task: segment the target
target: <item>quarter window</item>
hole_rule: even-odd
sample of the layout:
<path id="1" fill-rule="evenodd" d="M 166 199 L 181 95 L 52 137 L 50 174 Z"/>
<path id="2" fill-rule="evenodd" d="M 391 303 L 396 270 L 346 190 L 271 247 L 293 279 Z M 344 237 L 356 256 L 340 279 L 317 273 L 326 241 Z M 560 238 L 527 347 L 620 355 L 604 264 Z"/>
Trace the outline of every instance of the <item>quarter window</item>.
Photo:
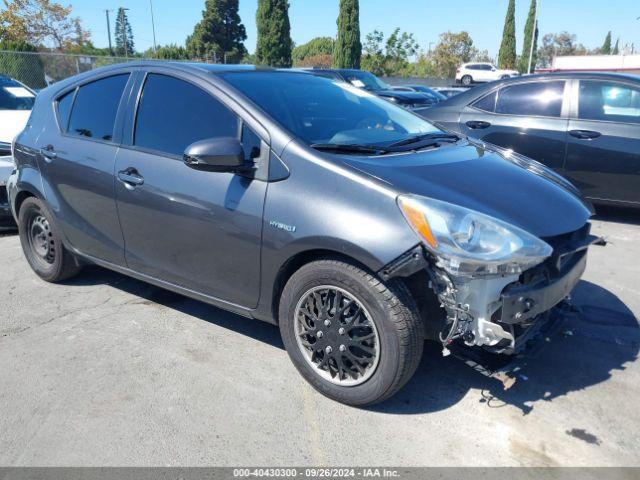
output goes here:
<path id="1" fill-rule="evenodd" d="M 58 114 L 60 125 L 63 131 L 67 131 L 68 126 L 69 122 L 69 118 L 72 106 L 75 90 L 75 89 L 62 96 L 57 102 L 57 106 Z"/>
<path id="2" fill-rule="evenodd" d="M 580 119 L 593 120 L 600 120 L 631 123 L 640 123 L 640 89 L 623 84 L 597 81 L 584 81 L 580 80 L 580 85 L 579 110 L 578 115 Z"/>
<path id="3" fill-rule="evenodd" d="M 495 110 L 496 99 L 497 95 L 497 91 L 493 91 L 493 92 L 477 101 L 472 106 L 476 108 L 484 111 L 493 113 Z"/>
<path id="4" fill-rule="evenodd" d="M 238 120 L 236 115 L 205 91 L 187 82 L 169 76 L 157 74 L 149 74 L 144 85 L 136 120 L 134 145 L 174 155 L 182 155 L 187 146 L 197 141 L 210 138 L 229 137 L 238 137 Z"/>
<path id="5" fill-rule="evenodd" d="M 120 100 L 130 74 L 122 74 L 94 81 L 79 88 L 71 113 L 68 130 L 72 134 L 84 137 L 108 141 L 113 140 L 113 131 Z"/>
<path id="6" fill-rule="evenodd" d="M 531 116 L 560 117 L 561 113 L 565 82 L 563 81 L 550 81 L 552 82 L 527 83 L 509 86 L 503 88 L 499 91 L 496 106 L 496 113 L 516 115 Z"/>

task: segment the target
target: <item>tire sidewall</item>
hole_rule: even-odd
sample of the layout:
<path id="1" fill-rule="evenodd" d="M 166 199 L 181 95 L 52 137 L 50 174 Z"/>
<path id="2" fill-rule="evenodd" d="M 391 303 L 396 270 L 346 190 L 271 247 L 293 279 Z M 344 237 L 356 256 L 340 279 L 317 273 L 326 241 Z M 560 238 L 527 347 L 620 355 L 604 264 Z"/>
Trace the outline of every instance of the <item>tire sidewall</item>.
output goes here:
<path id="1" fill-rule="evenodd" d="M 303 268 L 294 274 L 284 289 L 280 302 L 279 321 L 282 337 L 289 356 L 300 373 L 312 386 L 325 395 L 341 402 L 353 405 L 362 405 L 370 403 L 383 396 L 393 383 L 400 365 L 400 354 L 399 339 L 393 323 L 388 317 L 388 308 L 382 295 L 363 277 L 347 268 L 336 269 L 328 266 L 316 266 L 316 268 Z M 300 349 L 295 336 L 295 309 L 299 300 L 309 290 L 320 285 L 328 285 L 342 288 L 359 301 L 367 310 L 378 331 L 380 344 L 379 349 L 380 357 L 375 371 L 369 379 L 360 385 L 350 386 L 340 386 L 323 379 L 309 364 Z"/>
<path id="2" fill-rule="evenodd" d="M 468 75 L 464 75 L 461 79 L 461 83 L 464 85 L 469 85 L 473 82 L 472 77 Z"/>
<path id="3" fill-rule="evenodd" d="M 18 222 L 20 242 L 26 259 L 33 270 L 39 277 L 47 281 L 52 281 L 58 277 L 62 269 L 64 251 L 60 235 L 55 223 L 53 216 L 42 201 L 34 197 L 30 197 L 24 201 L 20 208 Z M 38 260 L 29 240 L 31 220 L 37 215 L 42 215 L 47 219 L 54 244 L 54 262 L 50 264 L 46 264 Z"/>

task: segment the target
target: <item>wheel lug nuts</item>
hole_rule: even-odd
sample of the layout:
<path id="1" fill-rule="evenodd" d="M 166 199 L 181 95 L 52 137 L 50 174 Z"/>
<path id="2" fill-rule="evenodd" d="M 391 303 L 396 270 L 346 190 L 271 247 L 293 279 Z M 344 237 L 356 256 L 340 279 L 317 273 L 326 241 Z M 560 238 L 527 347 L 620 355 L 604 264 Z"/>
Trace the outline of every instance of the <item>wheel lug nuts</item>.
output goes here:
<path id="1" fill-rule="evenodd" d="M 345 329 L 342 327 L 340 327 L 338 331 L 339 334 L 342 335 L 345 333 Z"/>
<path id="2" fill-rule="evenodd" d="M 340 351 L 342 352 L 346 351 L 346 349 L 345 345 L 340 345 L 339 348 Z"/>
<path id="3" fill-rule="evenodd" d="M 324 325 L 328 327 L 331 325 L 331 321 L 327 319 L 327 320 L 324 321 Z"/>
<path id="4" fill-rule="evenodd" d="M 317 337 L 320 338 L 324 337 L 323 336 L 323 332 L 322 331 L 318 331 L 317 333 Z"/>
<path id="5" fill-rule="evenodd" d="M 327 354 L 331 354 L 332 352 L 332 348 L 331 346 L 327 346 L 325 349 L 325 351 Z"/>

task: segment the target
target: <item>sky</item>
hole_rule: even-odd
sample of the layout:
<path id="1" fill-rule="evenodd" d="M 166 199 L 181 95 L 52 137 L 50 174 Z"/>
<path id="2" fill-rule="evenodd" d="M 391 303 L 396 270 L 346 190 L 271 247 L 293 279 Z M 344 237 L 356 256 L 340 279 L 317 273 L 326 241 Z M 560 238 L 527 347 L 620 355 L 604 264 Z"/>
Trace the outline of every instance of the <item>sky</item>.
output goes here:
<path id="1" fill-rule="evenodd" d="M 427 50 L 438 42 L 438 35 L 446 31 L 469 31 L 477 49 L 486 50 L 495 58 L 499 49 L 508 0 L 360 0 L 361 37 L 376 29 L 383 31 L 387 35 L 397 27 L 414 34 L 422 50 Z M 621 46 L 634 41 L 637 52 L 640 47 L 640 0 L 539 0 L 539 34 L 556 33 L 566 30 L 577 35 L 577 40 L 589 48 L 601 47 L 608 30 L 612 30 L 613 42 L 619 37 Z M 153 40 L 149 0 L 63 0 L 59 3 L 72 4 L 74 14 L 82 19 L 84 27 L 90 29 L 95 47 L 108 47 L 105 10 L 110 9 L 112 34 L 116 9 L 121 6 L 127 8 L 137 50 L 142 51 L 152 46 Z M 291 39 L 298 45 L 318 36 L 335 36 L 339 0 L 290 0 Z M 153 4 L 157 44 L 175 43 L 182 45 L 201 17 L 204 0 L 151 0 Z M 246 48 L 252 53 L 255 49 L 256 39 L 255 14 L 258 0 L 240 0 L 240 15 L 247 31 Z M 516 0 L 516 17 L 517 49 L 520 54 L 524 27 L 531 0 Z"/>

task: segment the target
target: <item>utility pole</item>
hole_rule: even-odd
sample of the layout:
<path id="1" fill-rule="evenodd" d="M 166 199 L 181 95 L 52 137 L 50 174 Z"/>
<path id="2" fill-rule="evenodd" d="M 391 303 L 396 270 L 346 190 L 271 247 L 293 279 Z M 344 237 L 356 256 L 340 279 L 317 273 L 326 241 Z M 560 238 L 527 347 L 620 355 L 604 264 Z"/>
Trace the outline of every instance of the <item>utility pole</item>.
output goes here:
<path id="1" fill-rule="evenodd" d="M 537 26 L 537 22 L 538 10 L 539 6 L 538 4 L 538 0 L 536 0 L 536 5 L 534 17 L 533 28 L 531 39 L 530 53 L 527 74 L 531 73 L 532 62 L 533 54 L 533 49 L 536 38 Z"/>
<path id="2" fill-rule="evenodd" d="M 115 55 L 114 54 L 112 46 L 111 33 L 110 29 L 110 25 L 109 10 L 107 9 L 105 10 L 107 26 L 108 37 L 109 51 L 111 56 Z"/>
<path id="3" fill-rule="evenodd" d="M 153 44 L 154 54 L 158 55 L 157 54 L 157 49 L 156 40 L 155 25 L 154 20 L 153 5 L 152 0 L 149 0 L 150 5 L 151 19 L 152 26 L 153 40 Z"/>

